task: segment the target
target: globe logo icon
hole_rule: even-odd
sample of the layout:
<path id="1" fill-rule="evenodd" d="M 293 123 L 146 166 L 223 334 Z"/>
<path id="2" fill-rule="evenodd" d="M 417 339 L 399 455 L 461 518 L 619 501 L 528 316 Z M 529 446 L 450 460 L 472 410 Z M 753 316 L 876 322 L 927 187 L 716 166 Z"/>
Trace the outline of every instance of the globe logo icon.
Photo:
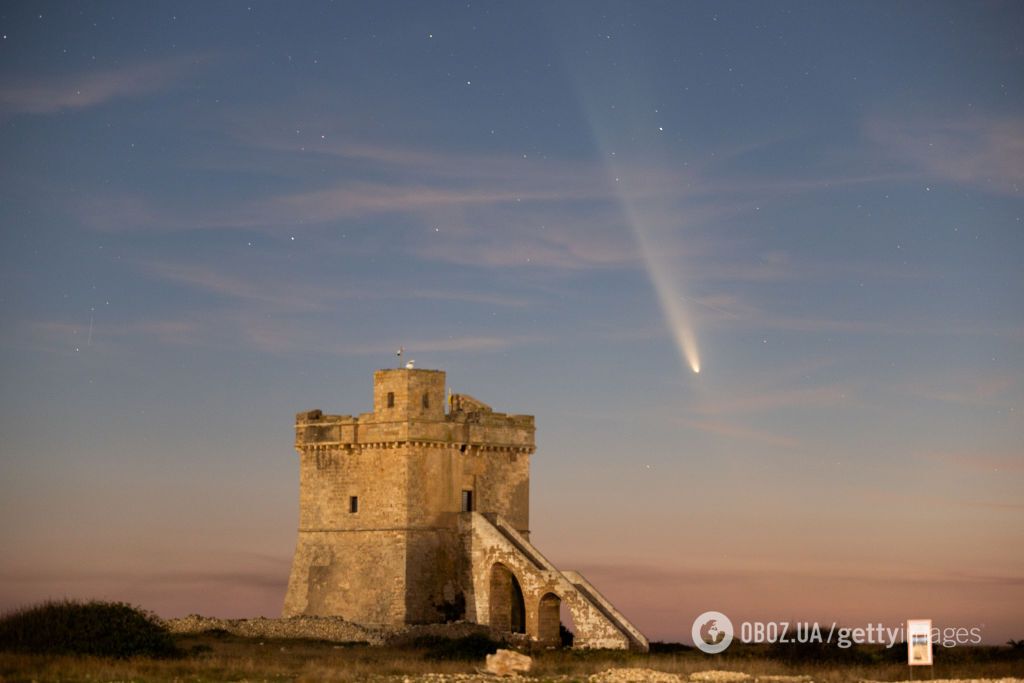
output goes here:
<path id="1" fill-rule="evenodd" d="M 698 616 L 693 623 L 691 634 L 695 646 L 702 651 L 709 654 L 715 654 L 724 651 L 731 643 L 733 639 L 733 626 L 731 620 L 721 612 L 713 611 L 707 611 Z"/>

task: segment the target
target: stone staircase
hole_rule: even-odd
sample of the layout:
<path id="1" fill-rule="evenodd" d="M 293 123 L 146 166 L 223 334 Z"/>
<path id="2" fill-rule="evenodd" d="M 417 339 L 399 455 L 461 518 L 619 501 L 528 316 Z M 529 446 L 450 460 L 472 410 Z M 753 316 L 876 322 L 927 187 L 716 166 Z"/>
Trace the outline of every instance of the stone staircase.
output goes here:
<path id="1" fill-rule="evenodd" d="M 605 597 L 578 572 L 559 570 L 528 540 L 496 513 L 463 513 L 460 523 L 470 550 L 474 591 L 467 603 L 479 623 L 485 623 L 490 613 L 489 585 L 491 572 L 495 564 L 500 564 L 511 571 L 520 585 L 526 605 L 528 634 L 537 639 L 540 634 L 530 629 L 530 624 L 539 624 L 546 616 L 538 613 L 540 600 L 552 594 L 567 605 L 572 615 L 576 630 L 574 648 L 609 648 L 648 651 L 648 640 Z"/>

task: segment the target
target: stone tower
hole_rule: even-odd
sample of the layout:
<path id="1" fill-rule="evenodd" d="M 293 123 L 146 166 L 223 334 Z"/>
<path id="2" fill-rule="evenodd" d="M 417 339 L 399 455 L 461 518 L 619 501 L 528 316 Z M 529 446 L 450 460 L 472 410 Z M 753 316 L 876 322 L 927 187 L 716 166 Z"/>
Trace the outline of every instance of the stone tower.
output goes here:
<path id="1" fill-rule="evenodd" d="M 500 631 L 518 631 L 545 642 L 557 642 L 560 604 L 565 599 L 577 623 L 577 646 L 647 648 L 645 638 L 577 573 L 557 571 L 529 542 L 529 460 L 535 449 L 533 416 L 502 414 L 468 395 L 445 396 L 445 372 L 436 370 L 390 369 L 374 373 L 373 412 L 358 415 L 325 415 L 319 409 L 297 414 L 295 444 L 300 460 L 300 508 L 298 538 L 283 614 L 339 616 L 360 624 L 392 627 L 464 619 L 490 625 Z"/>

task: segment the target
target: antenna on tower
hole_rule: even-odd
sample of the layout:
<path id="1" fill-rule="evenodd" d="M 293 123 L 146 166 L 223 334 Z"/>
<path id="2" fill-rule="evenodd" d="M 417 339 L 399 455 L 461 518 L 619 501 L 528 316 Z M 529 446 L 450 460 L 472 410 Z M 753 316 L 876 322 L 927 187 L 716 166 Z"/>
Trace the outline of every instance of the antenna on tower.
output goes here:
<path id="1" fill-rule="evenodd" d="M 400 346 L 396 352 L 396 356 L 398 359 L 398 367 L 402 367 L 401 358 L 401 357 L 404 352 L 405 351 L 404 346 Z"/>

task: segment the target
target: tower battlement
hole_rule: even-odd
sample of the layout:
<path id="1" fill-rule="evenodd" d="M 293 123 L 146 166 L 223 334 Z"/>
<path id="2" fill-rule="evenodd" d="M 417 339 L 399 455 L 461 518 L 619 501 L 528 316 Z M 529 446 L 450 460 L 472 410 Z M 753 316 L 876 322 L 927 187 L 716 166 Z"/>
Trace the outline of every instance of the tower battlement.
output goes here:
<path id="1" fill-rule="evenodd" d="M 295 447 L 300 450 L 307 448 L 366 448 L 388 443 L 390 447 L 412 443 L 426 447 L 459 449 L 463 453 L 500 450 L 529 454 L 535 451 L 535 428 L 533 416 L 494 412 L 490 407 L 468 395 L 456 394 L 445 400 L 445 371 L 403 368 L 376 371 L 374 379 L 374 412 L 357 415 L 326 415 L 320 410 L 300 412 L 295 417 Z"/>

